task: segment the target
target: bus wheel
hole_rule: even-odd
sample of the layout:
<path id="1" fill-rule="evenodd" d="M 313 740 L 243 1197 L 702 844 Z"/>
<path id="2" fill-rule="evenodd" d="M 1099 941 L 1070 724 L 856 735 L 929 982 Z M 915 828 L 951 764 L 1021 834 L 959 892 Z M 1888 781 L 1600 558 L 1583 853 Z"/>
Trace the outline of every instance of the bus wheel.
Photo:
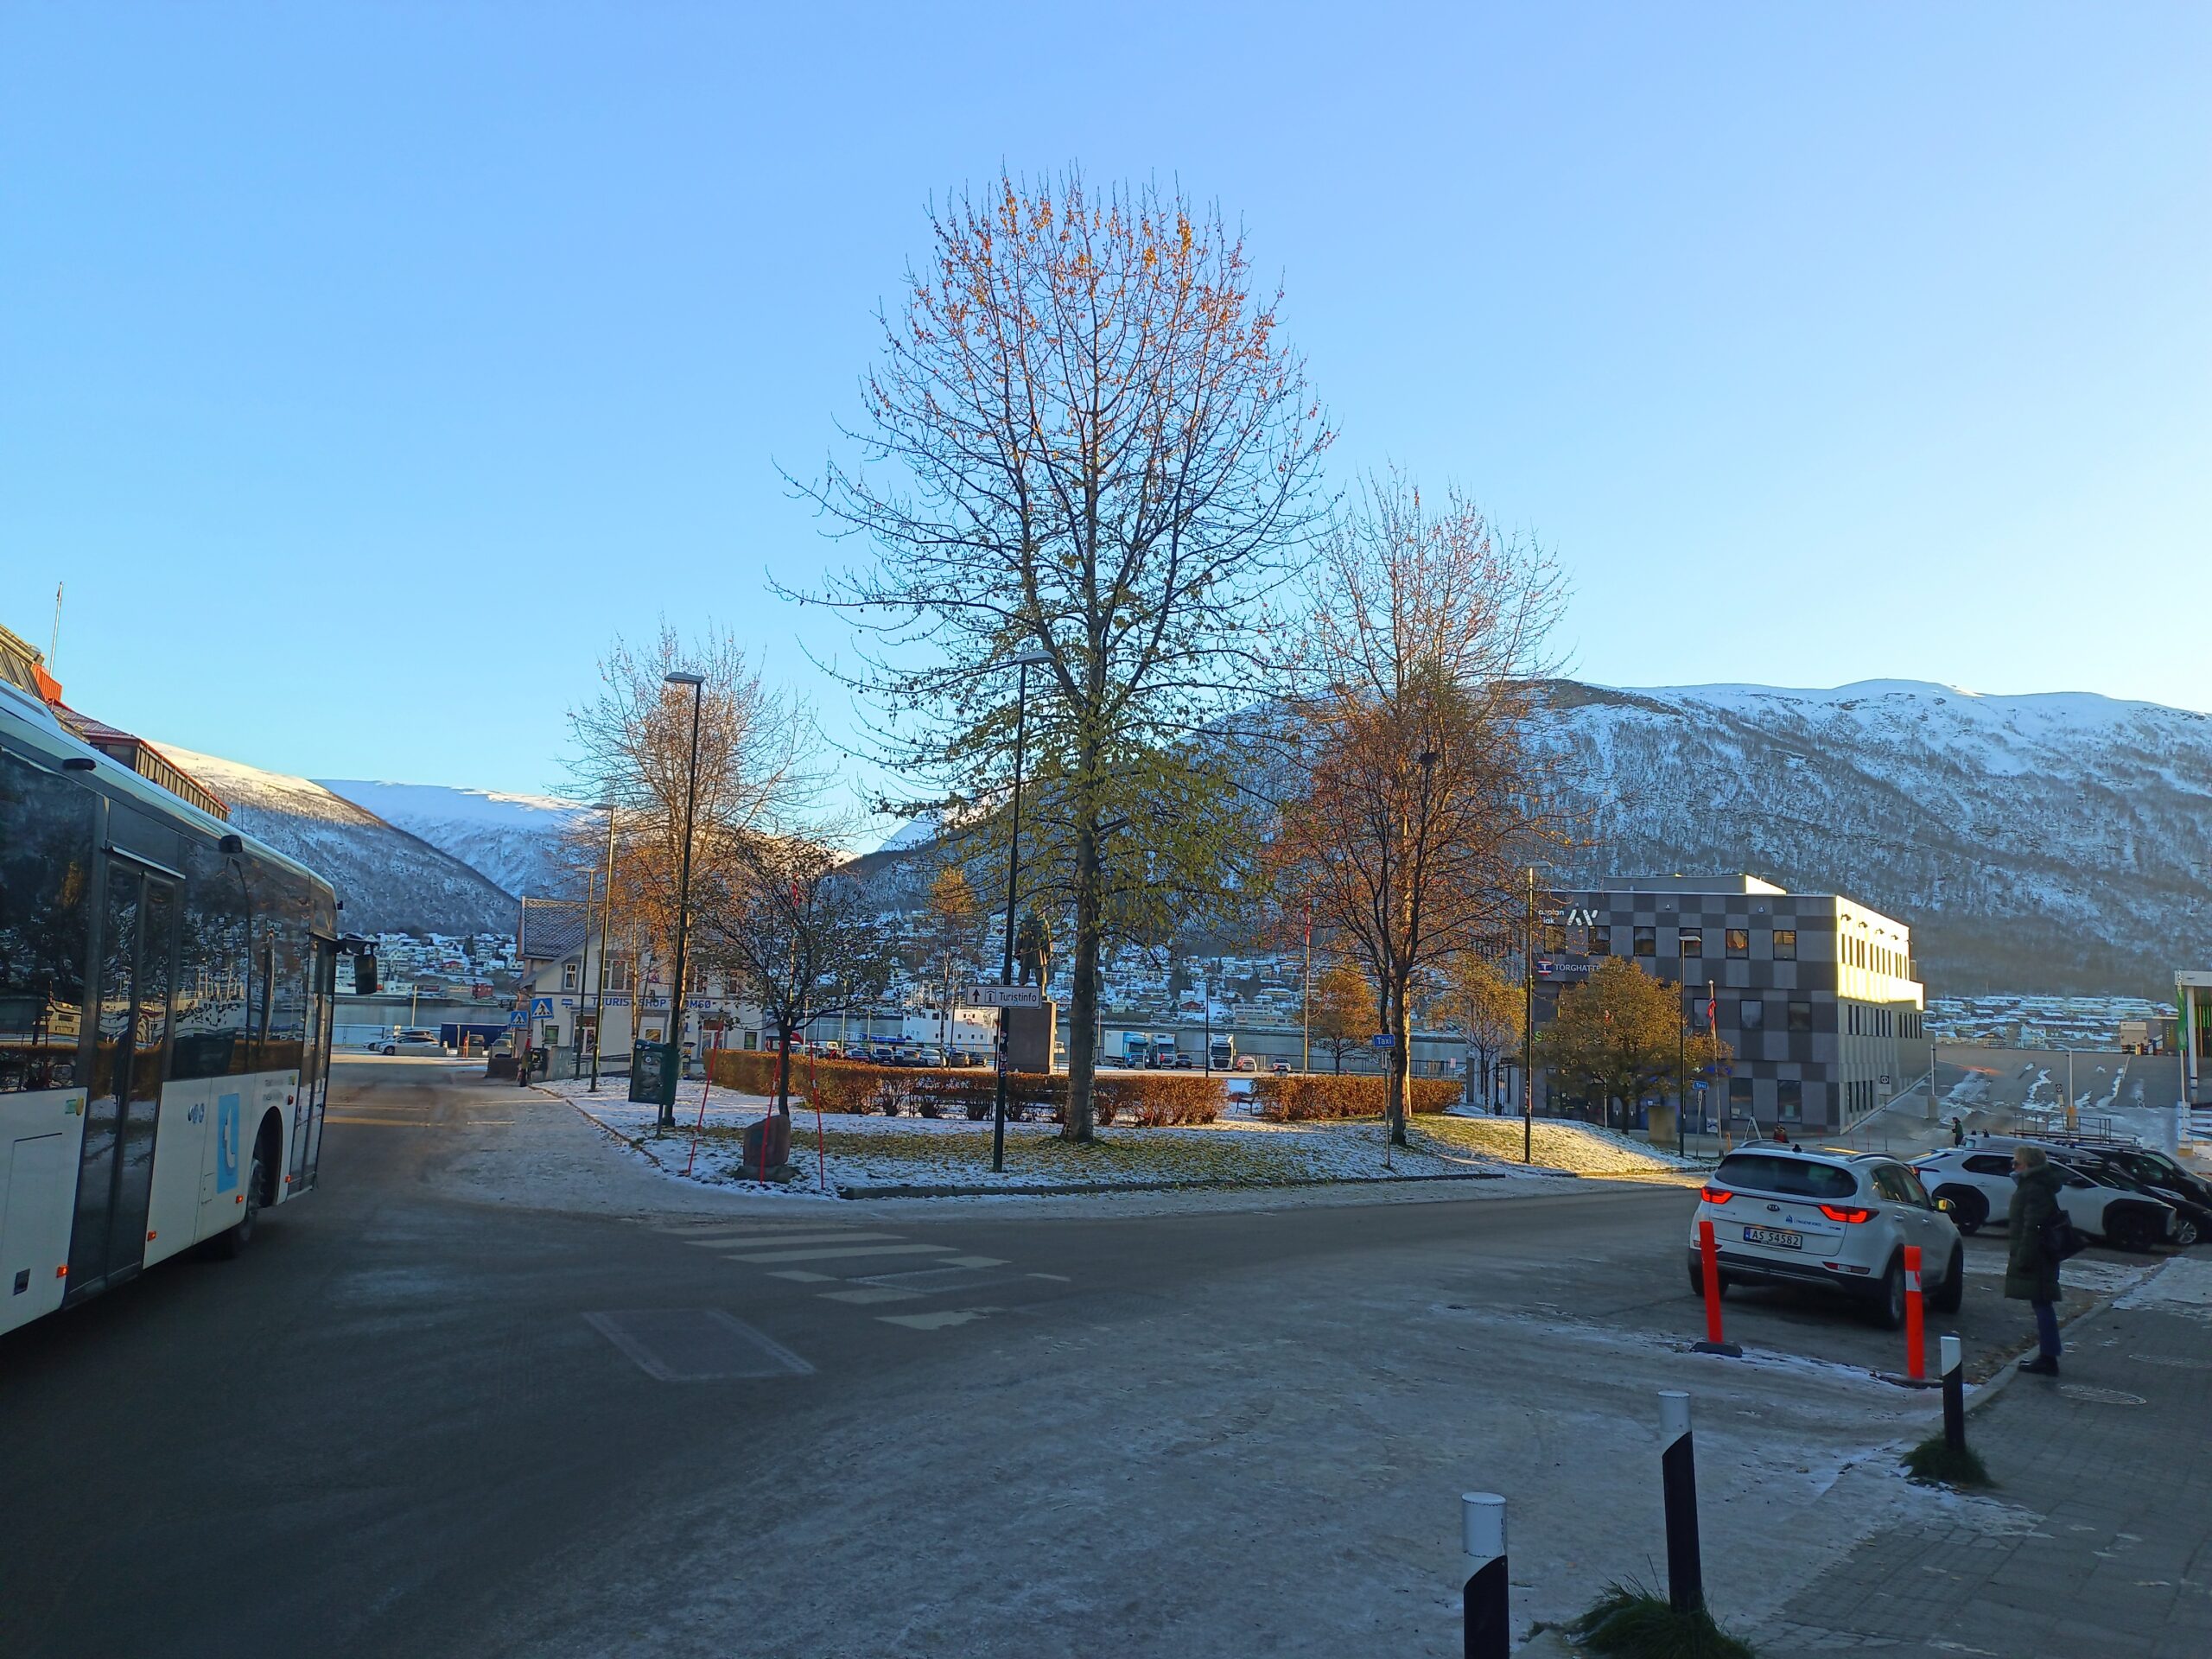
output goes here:
<path id="1" fill-rule="evenodd" d="M 262 1198 L 264 1178 L 264 1163 L 257 1151 L 252 1160 L 245 1194 L 244 1212 L 235 1224 L 210 1241 L 211 1254 L 220 1259 L 236 1259 L 252 1240 Z"/>

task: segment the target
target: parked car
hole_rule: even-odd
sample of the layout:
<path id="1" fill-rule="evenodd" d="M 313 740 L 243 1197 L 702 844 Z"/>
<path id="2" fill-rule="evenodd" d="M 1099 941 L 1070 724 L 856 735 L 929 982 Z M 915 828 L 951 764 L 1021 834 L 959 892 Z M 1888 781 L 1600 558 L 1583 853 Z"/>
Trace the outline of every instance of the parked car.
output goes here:
<path id="1" fill-rule="evenodd" d="M 2130 1158 L 2123 1148 L 2070 1145 L 2049 1147 L 2050 1155 L 2101 1181 L 2163 1202 L 2175 1211 L 2167 1242 L 2180 1249 L 2193 1246 L 2212 1233 L 2212 1209 L 2190 1193 L 2168 1185 L 2168 1179 L 2156 1165 Z"/>
<path id="2" fill-rule="evenodd" d="M 1241 1073 L 1256 1073 L 1259 1068 L 1255 1058 L 1249 1054 L 1236 1056 L 1232 1070 Z"/>
<path id="3" fill-rule="evenodd" d="M 395 1028 L 393 1034 L 380 1045 L 378 1052 L 386 1056 L 394 1056 L 401 1053 L 445 1052 L 437 1031 L 421 1028 Z"/>
<path id="4" fill-rule="evenodd" d="M 2101 1155 L 2116 1161 L 2145 1183 L 2158 1190 L 2162 1198 L 2170 1191 L 2195 1205 L 2212 1208 L 2212 1182 L 2189 1169 L 2166 1153 L 2130 1143 L 2080 1139 L 2070 1137 L 2053 1137 L 2044 1144 L 2063 1148 L 2069 1158 L 2075 1149 Z"/>
<path id="5" fill-rule="evenodd" d="M 1710 1220 L 1714 1227 L 1720 1287 L 1752 1283 L 1813 1284 L 1856 1297 L 1884 1328 L 1897 1328 L 1905 1313 L 1904 1248 L 1920 1247 L 1923 1289 L 1931 1312 L 1953 1313 L 1961 1303 L 1965 1268 L 1964 1249 L 1948 1209 L 1931 1198 L 1911 1168 L 1883 1154 L 1808 1151 L 1778 1145 L 1733 1153 L 1724 1158 L 1701 1191 L 1689 1233 L 1688 1274 L 1694 1289 L 1704 1289 L 1698 1223 Z"/>
<path id="6" fill-rule="evenodd" d="M 1277 1076 L 1287 1076 L 1291 1074 L 1292 1069 L 1287 1061 L 1279 1060 L 1273 1063 L 1270 1067 L 1270 1074 Z"/>
<path id="7" fill-rule="evenodd" d="M 2176 1211 L 2164 1201 L 2088 1173 L 2071 1161 L 2068 1149 L 2021 1138 L 1984 1136 L 1971 1143 L 1932 1153 L 1914 1160 L 1924 1185 L 1952 1205 L 1955 1218 L 1961 1231 L 1970 1232 L 2006 1213 L 2012 1194 L 2012 1152 L 2017 1145 L 2041 1146 L 2062 1176 L 2059 1202 L 2075 1228 L 2118 1249 L 2142 1252 L 2172 1238 Z"/>

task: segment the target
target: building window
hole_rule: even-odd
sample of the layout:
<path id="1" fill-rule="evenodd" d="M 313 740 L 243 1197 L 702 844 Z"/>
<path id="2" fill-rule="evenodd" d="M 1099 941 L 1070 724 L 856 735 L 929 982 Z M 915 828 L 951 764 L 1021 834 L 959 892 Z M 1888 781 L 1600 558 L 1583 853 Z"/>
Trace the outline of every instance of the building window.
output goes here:
<path id="1" fill-rule="evenodd" d="M 1542 950 L 1554 956 L 1564 953 L 1567 947 L 1567 931 L 1562 924 L 1546 924 L 1543 929 Z"/>
<path id="2" fill-rule="evenodd" d="M 1588 953 L 1592 957 L 1609 957 L 1611 953 L 1611 936 L 1610 925 L 1598 925 L 1590 929 Z"/>
<path id="3" fill-rule="evenodd" d="M 1633 953 L 1637 957 L 1656 957 L 1656 927 L 1638 926 L 1634 928 L 1632 943 Z"/>
<path id="4" fill-rule="evenodd" d="M 577 988 L 579 965 L 575 960 L 563 963 L 562 988 L 565 992 L 573 992 Z"/>
<path id="5" fill-rule="evenodd" d="M 1740 1031 L 1747 1033 L 1763 1031 L 1765 1025 L 1764 1016 L 1765 1005 L 1763 1000 L 1756 997 L 1746 997 L 1740 1000 L 1738 1025 Z"/>
<path id="6" fill-rule="evenodd" d="M 1802 1086 L 1801 1082 L 1792 1079 L 1782 1079 L 1777 1084 L 1777 1111 L 1780 1121 L 1786 1122 L 1799 1122 L 1802 1116 Z"/>
<path id="7" fill-rule="evenodd" d="M 1747 1077 L 1731 1077 L 1728 1084 L 1729 1110 L 1732 1116 L 1745 1116 L 1751 1113 L 1753 1107 L 1753 1081 Z"/>
<path id="8" fill-rule="evenodd" d="M 1774 960 L 1796 960 L 1797 956 L 1797 931 L 1794 930 L 1775 929 L 1772 933 L 1773 956 Z"/>
<path id="9" fill-rule="evenodd" d="M 1748 957 L 1750 935 L 1748 929 L 1738 928 L 1725 929 L 1725 952 L 1728 958 L 1744 958 Z"/>
<path id="10" fill-rule="evenodd" d="M 1702 957 L 1702 929 L 1683 928 L 1678 931 L 1678 955 L 1681 959 Z"/>
<path id="11" fill-rule="evenodd" d="M 1793 1033 L 1809 1033 L 1813 1030 L 1812 1005 L 1808 1001 L 1791 1000 L 1787 1006 L 1787 1029 Z"/>

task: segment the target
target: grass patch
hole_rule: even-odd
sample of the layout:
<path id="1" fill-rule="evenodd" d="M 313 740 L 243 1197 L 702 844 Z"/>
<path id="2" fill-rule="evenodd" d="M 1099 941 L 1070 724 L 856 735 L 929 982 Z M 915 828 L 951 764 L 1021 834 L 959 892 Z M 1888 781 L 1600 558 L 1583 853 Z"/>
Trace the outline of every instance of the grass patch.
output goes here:
<path id="1" fill-rule="evenodd" d="M 1983 1460 L 1969 1446 L 1954 1450 L 1940 1431 L 1919 1443 L 1908 1452 L 1904 1460 L 1908 1474 L 1916 1481 L 1958 1488 L 1985 1488 L 1993 1484 Z"/>
<path id="2" fill-rule="evenodd" d="M 1566 1627 L 1574 1638 L 1595 1654 L 1620 1656 L 1622 1659 L 1758 1659 L 1752 1648 L 1719 1629 L 1706 1608 L 1687 1614 L 1677 1612 L 1666 1599 L 1633 1583 L 1611 1585 L 1586 1612 Z"/>

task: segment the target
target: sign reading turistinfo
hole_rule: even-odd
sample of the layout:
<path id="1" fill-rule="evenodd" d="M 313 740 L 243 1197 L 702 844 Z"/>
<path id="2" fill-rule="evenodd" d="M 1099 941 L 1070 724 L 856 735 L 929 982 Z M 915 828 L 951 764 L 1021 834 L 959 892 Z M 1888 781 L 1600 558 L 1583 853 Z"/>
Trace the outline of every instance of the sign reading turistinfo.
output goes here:
<path id="1" fill-rule="evenodd" d="M 1000 985 L 976 984 L 965 988 L 963 999 L 967 1007 L 1040 1008 L 1043 1005 L 1042 988 L 1037 985 Z"/>

